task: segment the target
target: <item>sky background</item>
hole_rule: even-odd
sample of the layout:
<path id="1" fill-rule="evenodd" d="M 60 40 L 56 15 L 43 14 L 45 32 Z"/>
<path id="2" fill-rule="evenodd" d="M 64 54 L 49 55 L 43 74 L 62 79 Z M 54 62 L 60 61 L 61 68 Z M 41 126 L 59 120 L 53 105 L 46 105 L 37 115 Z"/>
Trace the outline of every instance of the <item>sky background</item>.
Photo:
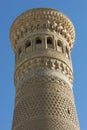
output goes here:
<path id="1" fill-rule="evenodd" d="M 87 130 L 87 0 L 0 0 L 0 130 L 11 130 L 14 107 L 15 89 L 13 78 L 14 72 L 14 55 L 13 51 L 11 47 L 9 35 L 10 29 L 11 26 L 16 17 L 25 11 L 30 9 L 33 8 L 42 7 L 53 8 L 59 10 L 65 14 L 70 18 L 74 25 L 76 30 L 76 38 L 74 47 L 72 51 L 72 58 L 74 73 L 74 93 L 77 111 L 80 124 L 81 130 Z"/>

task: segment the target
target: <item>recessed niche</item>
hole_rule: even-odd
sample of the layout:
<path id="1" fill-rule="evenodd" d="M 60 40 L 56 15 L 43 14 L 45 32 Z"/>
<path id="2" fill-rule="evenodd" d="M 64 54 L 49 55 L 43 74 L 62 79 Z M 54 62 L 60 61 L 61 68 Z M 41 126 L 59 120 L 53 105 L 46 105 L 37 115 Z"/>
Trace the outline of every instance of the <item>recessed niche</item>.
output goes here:
<path id="1" fill-rule="evenodd" d="M 36 44 L 41 44 L 42 42 L 41 38 L 37 37 L 39 38 L 36 38 Z"/>
<path id="2" fill-rule="evenodd" d="M 31 46 L 31 43 L 28 39 L 25 44 L 25 48 L 27 48 Z"/>
<path id="3" fill-rule="evenodd" d="M 47 44 L 52 44 L 52 39 L 53 38 L 49 37 L 47 39 Z"/>

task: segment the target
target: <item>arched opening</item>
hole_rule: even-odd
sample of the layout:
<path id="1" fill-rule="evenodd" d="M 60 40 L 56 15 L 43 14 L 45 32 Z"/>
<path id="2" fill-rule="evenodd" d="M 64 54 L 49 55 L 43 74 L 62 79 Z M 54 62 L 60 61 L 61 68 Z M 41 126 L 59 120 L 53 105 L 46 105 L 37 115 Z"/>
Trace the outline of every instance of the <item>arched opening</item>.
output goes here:
<path id="1" fill-rule="evenodd" d="M 41 44 L 42 42 L 41 38 L 37 37 L 39 38 L 36 38 L 36 44 Z"/>
<path id="2" fill-rule="evenodd" d="M 57 44 L 60 48 L 62 46 L 62 42 L 59 40 L 58 40 Z"/>
<path id="3" fill-rule="evenodd" d="M 53 48 L 53 38 L 51 37 L 47 37 L 47 48 Z"/>
<path id="4" fill-rule="evenodd" d="M 59 40 L 57 42 L 57 51 L 62 52 L 63 48 L 62 42 L 63 41 Z"/>
<path id="5" fill-rule="evenodd" d="M 51 45 L 53 42 L 51 37 L 48 37 L 47 40 L 47 44 Z"/>
<path id="6" fill-rule="evenodd" d="M 25 48 L 27 48 L 31 46 L 31 43 L 28 39 L 25 44 Z"/>
<path id="7" fill-rule="evenodd" d="M 37 50 L 42 48 L 42 39 L 39 37 L 38 37 L 35 39 L 36 47 Z"/>

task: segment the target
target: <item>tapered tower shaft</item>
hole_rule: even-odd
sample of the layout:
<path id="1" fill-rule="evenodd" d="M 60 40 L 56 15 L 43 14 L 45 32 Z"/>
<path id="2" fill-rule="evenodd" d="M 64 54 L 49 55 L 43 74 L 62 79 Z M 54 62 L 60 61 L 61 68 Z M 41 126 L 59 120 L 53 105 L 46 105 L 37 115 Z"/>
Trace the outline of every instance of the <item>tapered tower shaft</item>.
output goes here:
<path id="1" fill-rule="evenodd" d="M 51 9 L 42 8 L 38 9 L 33 9 L 26 12 L 19 16 L 14 22 L 11 28 L 11 33 L 10 35 L 12 44 L 15 54 L 15 69 L 14 80 L 16 88 L 15 106 L 14 111 L 13 123 L 12 130 L 79 130 L 79 126 L 76 111 L 72 87 L 73 81 L 73 73 L 71 59 L 71 49 L 72 49 L 75 37 L 75 33 L 73 25 L 67 17 L 58 11 Z"/>

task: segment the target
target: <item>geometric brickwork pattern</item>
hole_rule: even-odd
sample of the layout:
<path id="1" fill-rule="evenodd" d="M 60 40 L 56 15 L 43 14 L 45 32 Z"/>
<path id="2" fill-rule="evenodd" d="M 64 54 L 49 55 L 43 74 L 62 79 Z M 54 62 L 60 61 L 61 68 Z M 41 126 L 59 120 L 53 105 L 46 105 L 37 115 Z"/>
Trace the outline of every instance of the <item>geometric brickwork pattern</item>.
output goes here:
<path id="1" fill-rule="evenodd" d="M 79 124 L 75 104 L 73 92 L 73 73 L 71 56 L 71 52 L 74 42 L 75 36 L 75 32 L 74 27 L 70 20 L 66 16 L 60 12 L 53 9 L 41 8 L 39 9 L 33 9 L 26 12 L 19 16 L 14 22 L 11 28 L 10 39 L 11 37 L 12 46 L 14 50 L 15 54 L 15 67 L 14 80 L 16 92 L 15 99 L 15 103 L 13 121 L 12 130 L 79 130 Z"/>
<path id="2" fill-rule="evenodd" d="M 50 119 L 52 118 L 54 121 L 55 123 L 55 119 L 62 120 L 65 124 L 68 122 L 73 125 L 72 129 L 76 129 L 74 127 L 78 128 L 78 124 L 75 107 L 74 103 L 73 94 L 71 90 L 68 85 L 61 80 L 57 78 L 42 76 L 37 76 L 39 77 L 35 77 L 29 80 L 31 81 L 30 83 L 28 79 L 27 85 L 26 83 L 21 86 L 21 88 L 18 88 L 16 98 L 15 110 L 14 115 L 15 115 L 14 120 L 14 128 L 26 121 L 29 121 L 34 119 L 36 120 L 46 118 L 46 117 Z M 32 129 L 34 129 L 33 127 L 32 125 Z M 19 124 L 17 123 L 20 122 Z M 29 128 L 31 128 L 30 126 Z"/>

